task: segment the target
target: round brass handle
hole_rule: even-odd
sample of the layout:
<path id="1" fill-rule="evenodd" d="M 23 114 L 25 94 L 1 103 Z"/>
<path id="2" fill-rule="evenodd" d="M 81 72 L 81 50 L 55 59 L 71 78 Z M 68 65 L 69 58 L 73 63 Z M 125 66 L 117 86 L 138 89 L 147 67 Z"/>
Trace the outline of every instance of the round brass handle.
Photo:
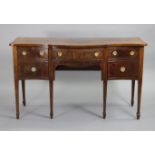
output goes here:
<path id="1" fill-rule="evenodd" d="M 112 54 L 115 56 L 117 56 L 118 52 L 117 51 L 113 51 Z"/>
<path id="2" fill-rule="evenodd" d="M 32 67 L 31 70 L 32 72 L 36 72 L 37 70 L 37 68 L 36 67 Z"/>
<path id="3" fill-rule="evenodd" d="M 25 52 L 24 50 L 22 53 L 23 56 L 26 56 L 27 54 L 26 50 Z"/>
<path id="4" fill-rule="evenodd" d="M 126 69 L 123 65 L 121 68 L 120 66 L 120 71 L 123 72 L 127 71 L 126 70 Z"/>
<path id="5" fill-rule="evenodd" d="M 130 51 L 130 55 L 132 56 L 136 53 L 134 51 Z"/>
<path id="6" fill-rule="evenodd" d="M 60 51 L 57 53 L 60 58 L 62 56 L 62 52 Z"/>
<path id="7" fill-rule="evenodd" d="M 100 56 L 99 55 L 99 52 L 95 52 L 94 55 L 96 57 Z"/>
<path id="8" fill-rule="evenodd" d="M 44 51 L 42 49 L 40 52 L 40 56 L 44 56 Z"/>

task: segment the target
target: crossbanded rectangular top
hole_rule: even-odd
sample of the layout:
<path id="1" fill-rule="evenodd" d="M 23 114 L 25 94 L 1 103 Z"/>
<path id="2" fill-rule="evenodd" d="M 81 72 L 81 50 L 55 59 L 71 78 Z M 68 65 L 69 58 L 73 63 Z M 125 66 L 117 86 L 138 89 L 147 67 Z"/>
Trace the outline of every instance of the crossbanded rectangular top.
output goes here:
<path id="1" fill-rule="evenodd" d="M 17 37 L 11 44 L 10 42 L 10 46 L 14 45 L 16 46 L 31 45 L 40 45 L 47 46 L 45 45 L 62 46 L 145 46 L 148 44 L 141 39 L 136 37 L 137 38 L 44 38 L 34 37 L 30 38 L 24 37 Z"/>

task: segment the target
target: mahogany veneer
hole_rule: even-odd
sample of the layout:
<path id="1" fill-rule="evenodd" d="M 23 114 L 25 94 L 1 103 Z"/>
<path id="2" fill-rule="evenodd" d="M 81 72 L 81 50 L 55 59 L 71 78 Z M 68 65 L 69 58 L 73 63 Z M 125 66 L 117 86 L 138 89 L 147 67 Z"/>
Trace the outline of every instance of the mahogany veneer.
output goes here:
<path id="1" fill-rule="evenodd" d="M 15 86 L 16 108 L 16 114 L 17 120 L 19 117 L 19 80 L 23 81 L 22 82 L 23 104 L 26 105 L 25 89 L 25 80 L 32 79 L 36 79 L 49 80 L 50 90 L 50 115 L 53 119 L 53 82 L 55 79 L 55 69 L 73 69 L 71 70 L 79 69 L 100 69 L 103 82 L 103 118 L 107 117 L 106 116 L 106 108 L 107 86 L 107 80 L 131 80 L 131 105 L 134 106 L 134 95 L 135 79 L 138 83 L 138 92 L 137 115 L 137 119 L 141 118 L 140 117 L 141 102 L 142 84 L 143 62 L 144 52 L 144 48 L 147 44 L 139 38 L 89 38 L 69 39 L 47 38 L 16 38 L 11 44 L 13 51 L 14 73 Z"/>

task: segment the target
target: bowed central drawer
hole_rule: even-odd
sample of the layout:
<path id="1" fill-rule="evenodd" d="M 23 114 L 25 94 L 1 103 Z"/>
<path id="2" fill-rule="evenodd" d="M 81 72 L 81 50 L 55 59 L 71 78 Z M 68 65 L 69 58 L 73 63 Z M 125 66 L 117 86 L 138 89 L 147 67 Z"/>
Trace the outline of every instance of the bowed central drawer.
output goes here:
<path id="1" fill-rule="evenodd" d="M 52 53 L 53 51 L 52 58 L 53 60 L 62 61 L 74 60 L 75 61 L 99 61 L 104 59 L 104 48 L 69 48 L 55 47 L 54 49 L 53 47 Z"/>

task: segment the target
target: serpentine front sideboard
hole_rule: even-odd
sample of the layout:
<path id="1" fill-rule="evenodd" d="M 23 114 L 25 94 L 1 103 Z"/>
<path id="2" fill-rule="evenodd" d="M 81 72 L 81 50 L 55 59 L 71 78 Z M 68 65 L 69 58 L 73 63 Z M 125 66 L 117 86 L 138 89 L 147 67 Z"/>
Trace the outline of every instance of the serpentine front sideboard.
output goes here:
<path id="1" fill-rule="evenodd" d="M 55 70 L 58 69 L 83 69 L 97 69 L 101 70 L 101 78 L 103 81 L 103 118 L 107 117 L 106 116 L 106 108 L 107 86 L 107 80 L 131 80 L 131 106 L 135 105 L 134 104 L 134 95 L 135 81 L 136 79 L 138 84 L 137 119 L 141 118 L 140 117 L 142 86 L 143 63 L 144 53 L 144 48 L 147 44 L 139 38 L 85 38 L 69 39 L 47 38 L 16 38 L 11 44 L 13 52 L 14 72 L 15 93 L 16 105 L 16 118 L 19 119 L 19 80 L 21 80 L 22 87 L 23 101 L 23 105 L 26 106 L 25 87 L 25 80 L 39 79 L 42 80 L 49 80 L 50 94 L 50 117 L 53 118 L 53 82 L 55 79 Z"/>

